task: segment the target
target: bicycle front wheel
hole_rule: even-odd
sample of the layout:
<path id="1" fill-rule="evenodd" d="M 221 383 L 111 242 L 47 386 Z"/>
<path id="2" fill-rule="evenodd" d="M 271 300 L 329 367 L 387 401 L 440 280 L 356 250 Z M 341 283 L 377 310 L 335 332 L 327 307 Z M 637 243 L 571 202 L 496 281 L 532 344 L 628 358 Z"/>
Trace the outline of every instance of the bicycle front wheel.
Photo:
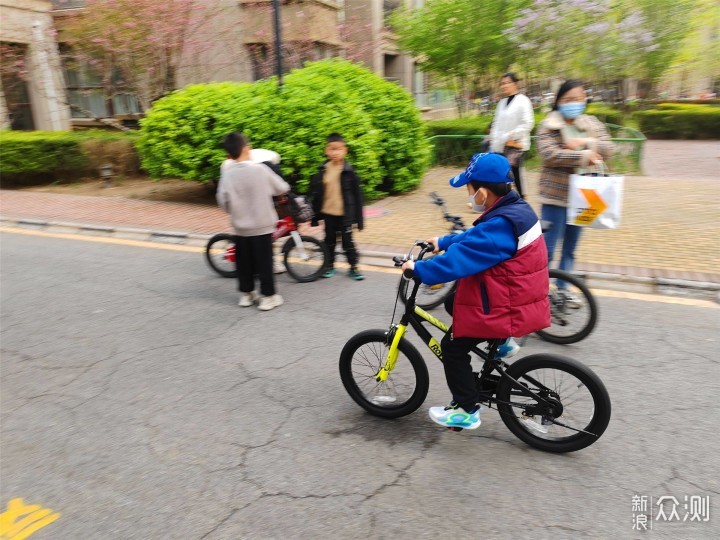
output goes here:
<path id="1" fill-rule="evenodd" d="M 570 358 L 545 354 L 536 354 L 518 360 L 509 367 L 506 373 L 551 404 L 551 410 L 538 411 L 542 406 L 537 400 L 525 395 L 506 378 L 502 377 L 497 389 L 498 410 L 504 423 L 512 433 L 527 444 L 544 451 L 562 453 L 580 450 L 596 442 L 606 429 L 609 423 L 611 412 L 610 398 L 604 384 L 590 368 Z"/>
<path id="2" fill-rule="evenodd" d="M 550 288 L 549 297 L 551 313 L 551 326 L 537 332 L 538 336 L 544 340 L 558 344 L 572 344 L 580 341 L 589 335 L 594 329 L 597 323 L 598 315 L 598 308 L 593 295 L 581 279 L 574 275 L 557 269 L 550 269 Z"/>
<path id="3" fill-rule="evenodd" d="M 385 363 L 389 347 L 388 332 L 381 330 L 368 330 L 355 335 L 345 344 L 340 357 L 339 367 L 342 382 L 347 392 L 355 402 L 371 414 L 386 418 L 397 418 L 410 414 L 419 408 L 426 398 L 429 387 L 429 377 L 426 364 L 417 349 L 405 339 L 400 340 L 399 353 L 396 366 L 385 381 L 377 381 L 377 374 Z"/>
<path id="4" fill-rule="evenodd" d="M 297 245 L 293 237 L 288 240 L 283 248 L 284 256 L 284 264 L 290 276 L 297 281 L 303 283 L 315 281 L 323 272 L 326 266 L 328 257 L 326 248 L 324 243 L 314 237 L 306 236 L 301 236 L 301 246 Z"/>
<path id="5" fill-rule="evenodd" d="M 211 268 L 222 277 L 232 278 L 237 276 L 237 272 L 235 258 L 235 247 L 232 234 L 222 233 L 212 236 L 206 245 L 205 256 L 206 260 Z"/>

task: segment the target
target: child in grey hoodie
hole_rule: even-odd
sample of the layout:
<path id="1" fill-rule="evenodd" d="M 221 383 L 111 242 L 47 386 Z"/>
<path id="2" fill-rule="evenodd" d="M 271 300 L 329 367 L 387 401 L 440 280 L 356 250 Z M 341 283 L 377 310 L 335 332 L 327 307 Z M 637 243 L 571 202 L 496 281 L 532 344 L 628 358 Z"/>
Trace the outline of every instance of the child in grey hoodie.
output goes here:
<path id="1" fill-rule="evenodd" d="M 228 154 L 236 162 L 223 167 L 216 195 L 218 203 L 231 217 L 231 223 L 235 231 L 236 259 L 240 293 L 239 306 L 248 307 L 258 300 L 258 309 L 265 311 L 278 307 L 283 303 L 282 297 L 276 293 L 273 272 L 273 245 L 272 236 L 278 217 L 271 197 L 281 195 L 290 191 L 290 186 L 269 168 L 264 165 L 253 163 L 250 156 L 251 147 L 247 138 L 242 133 L 232 132 L 225 137 L 223 145 Z M 260 296 L 255 290 L 255 275 L 258 275 L 260 283 Z"/>

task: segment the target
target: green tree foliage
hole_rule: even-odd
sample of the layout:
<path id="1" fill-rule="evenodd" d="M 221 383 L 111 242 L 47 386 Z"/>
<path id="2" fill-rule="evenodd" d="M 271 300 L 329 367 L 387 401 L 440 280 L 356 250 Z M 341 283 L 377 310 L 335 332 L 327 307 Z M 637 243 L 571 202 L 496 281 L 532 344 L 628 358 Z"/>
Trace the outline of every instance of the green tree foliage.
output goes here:
<path id="1" fill-rule="evenodd" d="M 693 9 L 689 25 L 690 31 L 683 43 L 666 74 L 670 78 L 678 79 L 692 87 L 697 82 L 704 79 L 709 75 L 711 79 L 720 80 L 720 48 L 717 41 L 720 37 L 720 8 L 716 0 L 697 0 L 697 6 Z"/>
<path id="2" fill-rule="evenodd" d="M 656 47 L 641 56 L 645 74 L 652 83 L 656 83 L 673 62 L 690 30 L 689 22 L 694 9 L 704 7 L 698 0 L 624 0 L 626 4 L 631 3 L 636 9 L 640 9 L 644 17 L 644 30 L 653 35 Z M 719 9 L 716 2 L 714 7 L 707 5 L 707 16 Z"/>
<path id="3" fill-rule="evenodd" d="M 418 114 L 411 97 L 404 89 L 346 61 L 334 59 L 313 63 L 288 75 L 280 92 L 274 79 L 251 84 L 217 83 L 190 86 L 156 102 L 142 123 L 139 145 L 143 166 L 153 177 L 169 176 L 208 182 L 219 177 L 219 166 L 225 156 L 220 146 L 224 134 L 236 130 L 246 133 L 254 146 L 272 149 L 281 154 L 283 171 L 301 192 L 306 190 L 310 178 L 324 160 L 325 141 L 328 134 L 336 131 L 346 137 L 350 150 L 349 158 L 361 177 L 366 196 L 372 198 L 387 192 L 405 191 L 418 184 L 427 166 L 429 150 Z"/>
<path id="4" fill-rule="evenodd" d="M 505 32 L 525 1 L 521 0 L 428 0 L 423 7 L 399 9 L 390 20 L 402 48 L 416 56 L 423 70 L 451 80 L 456 84 L 459 93 L 466 94 L 472 81 L 478 79 L 496 78 L 514 62 L 516 49 L 511 43 Z"/>

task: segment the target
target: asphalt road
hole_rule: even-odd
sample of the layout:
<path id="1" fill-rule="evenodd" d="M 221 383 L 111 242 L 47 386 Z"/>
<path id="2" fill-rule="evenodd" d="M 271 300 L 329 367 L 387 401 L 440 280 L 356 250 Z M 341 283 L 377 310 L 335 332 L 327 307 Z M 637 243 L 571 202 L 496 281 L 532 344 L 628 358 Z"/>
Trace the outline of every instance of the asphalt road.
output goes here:
<path id="1" fill-rule="evenodd" d="M 494 411 L 486 412 L 480 430 L 453 434 L 429 422 L 425 406 L 445 404 L 450 398 L 438 362 L 425 353 L 431 372 L 431 392 L 424 407 L 404 419 L 389 421 L 367 415 L 350 400 L 340 383 L 336 360 L 345 341 L 358 331 L 389 325 L 397 274 L 369 272 L 366 282 L 352 282 L 343 275 L 309 284 L 296 284 L 283 274 L 278 286 L 287 304 L 269 313 L 236 307 L 235 282 L 212 275 L 199 253 L 12 233 L 1 234 L 2 341 L 0 495 L 2 508 L 16 498 L 54 510 L 61 517 L 34 533 L 34 539 L 497 538 L 718 538 L 719 465 L 718 307 L 694 300 L 676 304 L 659 297 L 632 299 L 600 294 L 600 327 L 581 344 L 562 348 L 531 338 L 524 352 L 554 351 L 583 360 L 605 381 L 614 406 L 608 431 L 595 445 L 574 454 L 554 455 L 535 451 L 511 435 Z M 710 497 L 709 521 L 651 521 L 652 532 L 633 531 L 634 496 L 675 496 L 682 520 L 684 496 Z"/>

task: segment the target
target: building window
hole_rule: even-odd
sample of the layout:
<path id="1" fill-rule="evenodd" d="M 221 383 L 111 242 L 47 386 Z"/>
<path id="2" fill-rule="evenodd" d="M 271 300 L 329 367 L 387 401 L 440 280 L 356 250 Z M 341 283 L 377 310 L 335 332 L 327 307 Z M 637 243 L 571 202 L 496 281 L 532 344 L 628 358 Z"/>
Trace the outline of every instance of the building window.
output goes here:
<path id="1" fill-rule="evenodd" d="M 63 60 L 63 68 L 66 84 L 68 99 L 71 106 L 71 114 L 73 118 L 106 118 L 118 115 L 138 114 L 142 111 L 137 97 L 131 92 L 123 91 L 123 82 L 121 73 L 116 68 L 112 73 L 111 87 L 119 89 L 109 96 L 103 83 L 102 78 L 89 61 L 80 61 L 72 57 L 67 48 L 62 46 Z"/>
<path id="2" fill-rule="evenodd" d="M 0 46 L 0 78 L 9 119 L 10 128 L 14 130 L 35 130 L 29 91 L 27 83 L 27 45 L 3 42 Z"/>

